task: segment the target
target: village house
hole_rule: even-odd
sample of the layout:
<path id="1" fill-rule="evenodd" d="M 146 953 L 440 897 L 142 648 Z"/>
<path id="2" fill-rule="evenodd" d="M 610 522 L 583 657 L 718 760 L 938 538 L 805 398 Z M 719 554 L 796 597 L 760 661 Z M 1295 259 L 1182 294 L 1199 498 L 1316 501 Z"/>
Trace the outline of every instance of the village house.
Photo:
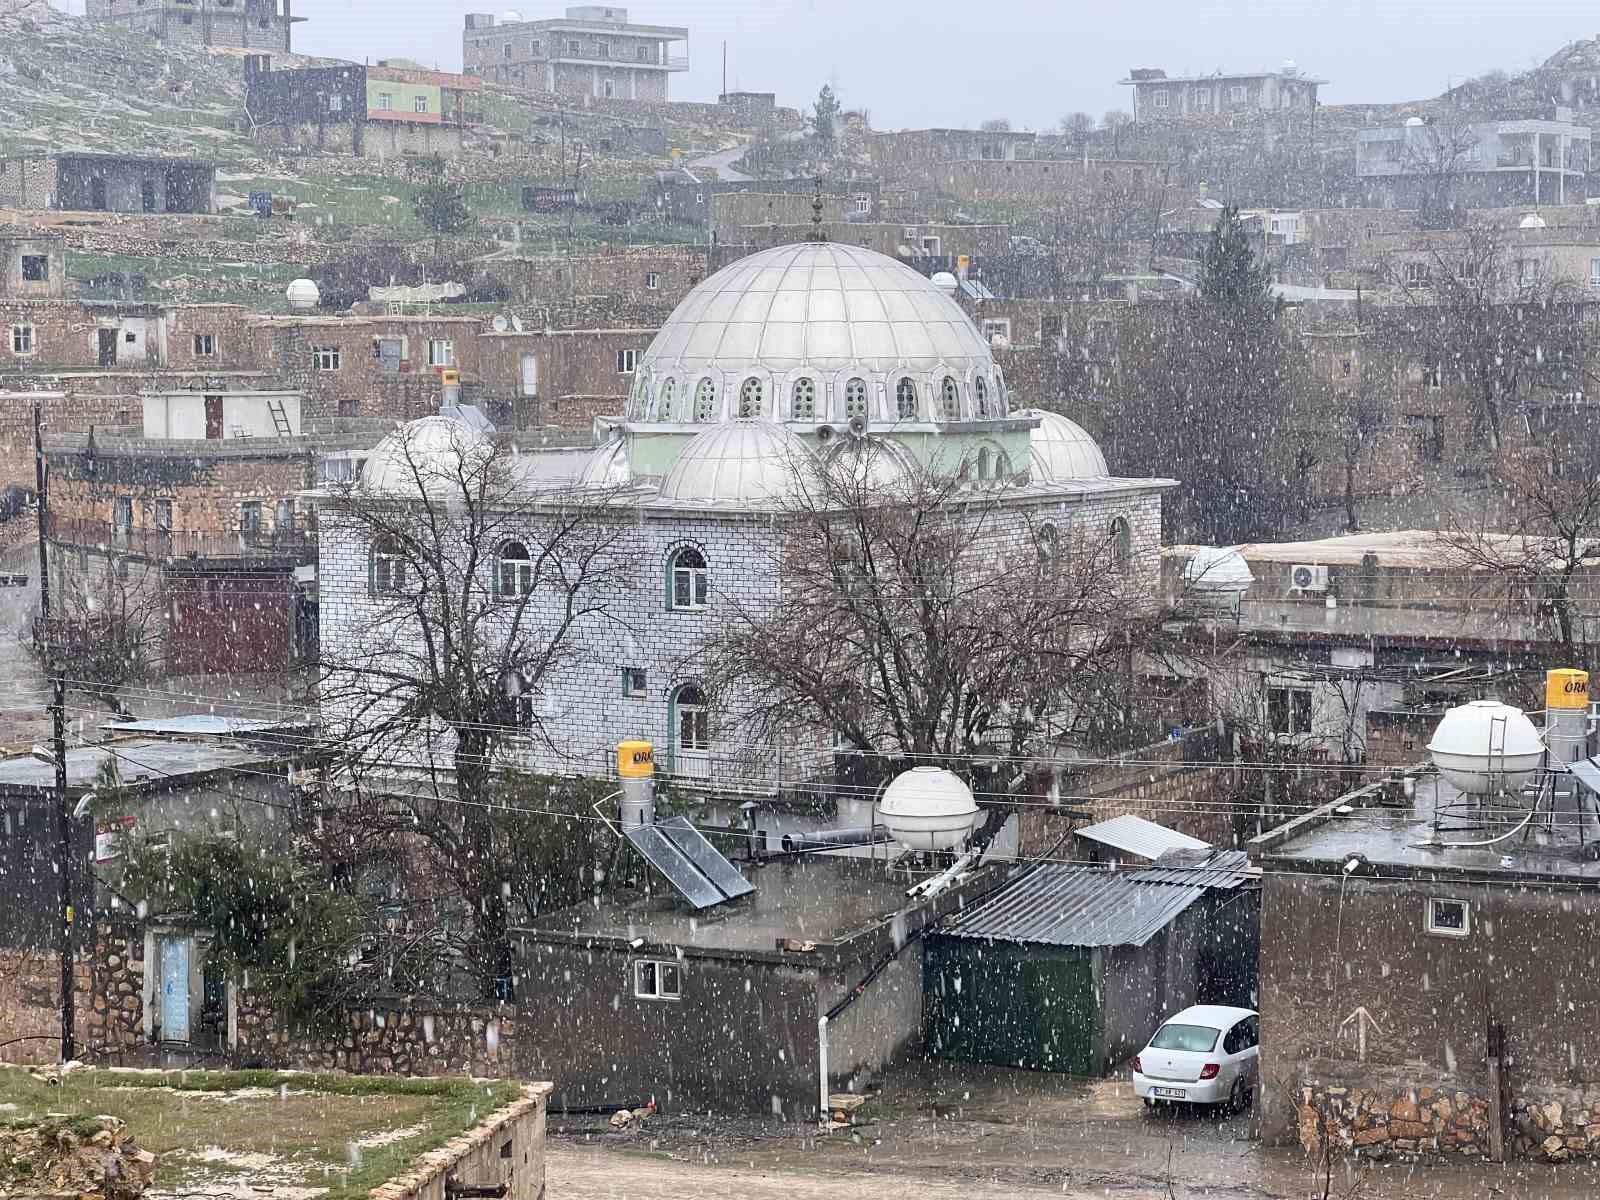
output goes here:
<path id="1" fill-rule="evenodd" d="M 1433 201 L 1466 208 L 1497 207 L 1514 204 L 1541 205 L 1582 204 L 1586 198 L 1591 146 L 1591 129 L 1565 118 L 1564 111 L 1552 120 L 1530 119 L 1455 124 L 1412 118 L 1401 126 L 1358 130 L 1356 170 L 1366 207 L 1417 209 Z"/>
<path id="2" fill-rule="evenodd" d="M 307 19 L 293 14 L 293 0 L 100 0 L 85 0 L 84 15 L 88 20 L 141 33 L 172 44 L 210 47 L 259 48 L 281 53 L 292 51 L 293 26 Z"/>
<path id="3" fill-rule="evenodd" d="M 812 179 L 756 179 L 729 181 L 702 178 L 687 168 L 658 172 L 645 202 L 653 206 L 664 221 L 704 226 L 709 236 L 720 227 L 769 222 L 780 211 L 791 222 L 808 221 L 818 184 Z M 876 179 L 828 179 L 821 182 L 825 220 L 872 219 L 878 208 L 879 185 Z M 722 199 L 750 194 L 755 198 L 739 200 Z"/>
<path id="4" fill-rule="evenodd" d="M 66 279 L 64 244 L 60 235 L 6 233 L 0 235 L 0 299 L 59 299 L 65 295 Z"/>
<path id="5" fill-rule="evenodd" d="M 706 277 L 708 254 L 704 247 L 675 245 L 607 247 L 589 255 L 497 255 L 478 261 L 479 279 L 503 285 L 514 302 L 545 307 L 609 296 L 626 308 L 654 315 L 653 324 L 659 324 L 686 294 Z"/>
<path id="6" fill-rule="evenodd" d="M 480 334 L 481 404 L 495 423 L 513 429 L 568 435 L 588 445 L 599 417 L 620 418 L 633 387 L 640 360 L 658 331 L 654 328 L 621 328 L 613 329 L 548 329 L 533 331 L 491 331 Z"/>
<path id="7" fill-rule="evenodd" d="M 186 159 L 75 152 L 51 154 L 25 154 L 0 159 L 0 205 L 13 208 L 132 213 L 212 213 L 216 211 L 215 163 Z"/>
<path id="8" fill-rule="evenodd" d="M 1133 116 L 1136 123 L 1198 120 L 1286 112 L 1310 112 L 1318 105 L 1317 91 L 1330 81 L 1308 76 L 1292 62 L 1285 62 L 1279 71 L 1215 73 L 1193 76 L 1168 76 L 1164 70 L 1156 68 L 1133 69 L 1120 83 L 1133 89 Z"/>
<path id="9" fill-rule="evenodd" d="M 518 14 L 467 13 L 463 37 L 464 72 L 498 84 L 532 92 L 604 100 L 667 102 L 671 74 L 688 70 L 688 28 L 630 23 L 627 8 L 607 5 L 567 6 L 564 18 L 523 21 Z"/>

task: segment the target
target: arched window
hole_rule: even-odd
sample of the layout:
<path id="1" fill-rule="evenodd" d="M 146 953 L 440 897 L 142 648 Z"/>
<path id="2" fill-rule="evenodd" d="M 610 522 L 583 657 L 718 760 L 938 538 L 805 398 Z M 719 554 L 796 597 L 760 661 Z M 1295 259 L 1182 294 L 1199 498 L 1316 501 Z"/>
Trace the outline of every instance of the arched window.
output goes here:
<path id="1" fill-rule="evenodd" d="M 669 571 L 669 607 L 678 610 L 697 610 L 707 605 L 709 586 L 709 574 L 706 559 L 700 551 L 693 547 L 684 547 L 675 552 L 670 560 Z"/>
<path id="2" fill-rule="evenodd" d="M 974 391 L 976 410 L 978 417 L 985 417 L 989 416 L 988 395 L 988 386 L 985 378 L 982 374 L 975 376 L 974 385 Z"/>
<path id="3" fill-rule="evenodd" d="M 902 377 L 898 382 L 896 389 L 896 410 L 898 418 L 904 420 L 916 419 L 917 413 L 917 394 L 915 381 L 909 377 Z"/>
<path id="4" fill-rule="evenodd" d="M 758 418 L 764 415 L 764 405 L 763 384 L 759 378 L 752 377 L 745 380 L 740 388 L 738 414 L 740 418 Z"/>
<path id="5" fill-rule="evenodd" d="M 816 416 L 816 382 L 808 377 L 803 377 L 795 381 L 792 389 L 791 404 L 791 418 L 797 420 L 813 420 Z"/>
<path id="6" fill-rule="evenodd" d="M 1053 524 L 1046 522 L 1039 526 L 1035 534 L 1035 540 L 1039 558 L 1043 561 L 1053 560 L 1058 556 L 1060 551 L 1059 534 L 1057 527 Z"/>
<path id="7" fill-rule="evenodd" d="M 406 593 L 408 582 L 408 569 L 403 550 L 399 542 L 391 537 L 381 536 L 372 543 L 370 589 L 373 596 L 398 596 Z"/>
<path id="8" fill-rule="evenodd" d="M 1115 568 L 1120 571 L 1126 570 L 1130 564 L 1132 555 L 1132 543 L 1131 526 L 1125 517 L 1116 517 L 1111 521 L 1108 535 L 1111 546 L 1112 557 Z"/>
<path id="9" fill-rule="evenodd" d="M 669 378 L 663 382 L 659 395 L 659 405 L 655 415 L 657 420 L 670 421 L 674 419 L 673 405 L 675 388 L 675 381 Z"/>
<path id="10" fill-rule="evenodd" d="M 511 540 L 504 543 L 499 549 L 496 576 L 496 593 L 500 598 L 512 599 L 530 595 L 533 585 L 533 565 L 529 549 L 521 541 Z"/>
<path id="11" fill-rule="evenodd" d="M 980 481 L 990 478 L 991 468 L 991 454 L 987 448 L 980 448 L 977 455 L 976 464 L 976 475 Z"/>
<path id="12" fill-rule="evenodd" d="M 672 726 L 673 766 L 674 772 L 695 776 L 703 775 L 708 764 L 709 752 L 709 715 L 703 691 L 696 684 L 686 684 L 676 689 L 672 696 Z"/>
<path id="13" fill-rule="evenodd" d="M 867 417 L 867 386 L 866 381 L 858 377 L 847 380 L 845 391 L 845 418 L 862 417 Z"/>
<path id="14" fill-rule="evenodd" d="M 997 367 L 994 383 L 997 405 L 997 410 L 1000 415 L 1005 415 L 1009 413 L 1009 392 L 1002 371 Z"/>
<path id="15" fill-rule="evenodd" d="M 703 378 L 696 387 L 693 417 L 694 422 L 708 422 L 714 420 L 716 415 L 716 384 L 711 378 Z"/>
<path id="16" fill-rule="evenodd" d="M 1009 456 L 1003 451 L 999 451 L 996 456 L 995 469 L 995 479 L 1002 481 L 1009 481 L 1013 473 Z"/>
<path id="17" fill-rule="evenodd" d="M 941 388 L 941 408 L 942 416 L 945 421 L 955 421 L 960 419 L 960 394 L 958 382 L 951 376 L 945 376 L 942 381 Z"/>

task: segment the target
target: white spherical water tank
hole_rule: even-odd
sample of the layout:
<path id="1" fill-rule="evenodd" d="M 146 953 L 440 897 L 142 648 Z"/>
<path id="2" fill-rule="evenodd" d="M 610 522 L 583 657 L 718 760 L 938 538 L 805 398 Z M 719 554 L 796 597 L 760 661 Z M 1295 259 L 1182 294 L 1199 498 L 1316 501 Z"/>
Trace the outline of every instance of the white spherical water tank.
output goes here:
<path id="1" fill-rule="evenodd" d="M 1452 708 L 1443 716 L 1427 748 L 1442 777 L 1464 794 L 1483 795 L 1499 790 L 1515 791 L 1539 771 L 1547 750 L 1538 729 L 1522 710 L 1498 701 L 1480 700 Z"/>
<path id="2" fill-rule="evenodd" d="M 1241 595 L 1249 590 L 1254 581 L 1246 559 L 1238 550 L 1231 547 L 1207 547 L 1198 550 L 1192 555 L 1184 569 L 1184 581 L 1187 587 L 1197 593 L 1212 594 Z"/>
<path id="3" fill-rule="evenodd" d="M 915 850 L 949 850 L 959 845 L 972 833 L 977 821 L 978 807 L 971 790 L 958 776 L 942 767 L 922 766 L 905 771 L 890 782 L 879 801 L 878 820 L 902 846 Z"/>
<path id="4" fill-rule="evenodd" d="M 320 300 L 320 290 L 314 280 L 299 277 L 289 284 L 285 294 L 291 308 L 300 311 L 315 309 Z"/>
<path id="5" fill-rule="evenodd" d="M 953 297 L 959 286 L 959 282 L 953 273 L 941 271 L 931 276 L 930 281 L 934 286 L 946 295 Z"/>

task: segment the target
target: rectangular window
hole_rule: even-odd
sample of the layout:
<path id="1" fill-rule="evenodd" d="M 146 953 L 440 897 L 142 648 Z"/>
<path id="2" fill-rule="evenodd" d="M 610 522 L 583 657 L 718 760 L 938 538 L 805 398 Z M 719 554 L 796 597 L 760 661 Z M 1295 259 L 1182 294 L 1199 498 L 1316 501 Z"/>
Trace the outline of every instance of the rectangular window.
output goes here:
<path id="1" fill-rule="evenodd" d="M 1211 99 L 1211 92 L 1209 88 L 1197 88 L 1193 93 L 1193 106 L 1196 112 L 1209 110 Z"/>
<path id="2" fill-rule="evenodd" d="M 214 357 L 216 353 L 216 347 L 215 334 L 195 334 L 193 338 L 193 352 L 196 357 Z"/>
<path id="3" fill-rule="evenodd" d="M 644 697 L 647 693 L 647 674 L 643 668 L 625 667 L 622 670 L 622 688 L 624 697 Z"/>
<path id="4" fill-rule="evenodd" d="M 35 336 L 35 330 L 33 326 L 24 324 L 11 326 L 11 341 L 13 353 L 19 355 L 25 355 L 34 353 L 36 347 Z"/>
<path id="5" fill-rule="evenodd" d="M 1519 261 L 1519 282 L 1521 286 L 1526 287 L 1534 286 L 1539 282 L 1541 271 L 1540 261 L 1536 259 L 1524 259 Z"/>
<path id="6" fill-rule="evenodd" d="M 126 533 L 131 530 L 133 523 L 133 505 L 131 497 L 119 496 L 114 499 L 113 516 L 113 522 L 114 530 L 119 533 Z"/>
<path id="7" fill-rule="evenodd" d="M 540 57 L 543 53 L 541 40 L 535 39 L 530 42 L 530 55 L 533 57 Z"/>
<path id="8" fill-rule="evenodd" d="M 1245 85 L 1239 84 L 1229 86 L 1229 98 L 1232 103 L 1241 103 L 1246 100 L 1247 92 Z"/>
<path id="9" fill-rule="evenodd" d="M 513 43 L 509 41 L 503 44 L 503 59 L 510 60 L 513 56 Z"/>
<path id="10" fill-rule="evenodd" d="M 393 107 L 393 98 L 392 93 L 380 92 L 377 97 L 376 109 L 380 111 L 392 111 Z"/>
<path id="11" fill-rule="evenodd" d="M 428 365 L 436 367 L 450 367 L 455 365 L 453 340 L 443 339 L 430 339 L 428 345 Z"/>
<path id="12" fill-rule="evenodd" d="M 338 113 L 342 111 L 343 107 L 343 94 L 335 92 L 328 95 L 328 109 L 330 113 Z"/>
<path id="13" fill-rule="evenodd" d="M 582 45 L 580 40 L 574 39 L 568 39 L 566 45 L 567 55 L 574 57 L 581 57 L 582 53 Z"/>
<path id="14" fill-rule="evenodd" d="M 982 320 L 982 333 L 986 342 L 991 342 L 996 336 L 1004 338 L 1009 341 L 1011 334 L 1011 322 L 1009 318 L 993 318 Z"/>
<path id="15" fill-rule="evenodd" d="M 21 255 L 21 276 L 23 281 L 30 282 L 43 282 L 49 280 L 49 260 L 47 255 L 28 255 Z"/>
<path id="16" fill-rule="evenodd" d="M 677 962 L 657 960 L 639 960 L 634 963 L 635 997 L 642 999 L 675 1001 L 681 999 L 682 968 Z"/>
<path id="17" fill-rule="evenodd" d="M 170 532 L 172 528 L 173 509 L 171 499 L 157 499 L 154 503 L 154 519 L 157 530 L 161 532 Z"/>
<path id="18" fill-rule="evenodd" d="M 1444 898 L 1430 897 L 1426 903 L 1426 929 L 1428 933 L 1448 937 L 1464 938 L 1470 935 L 1470 906 L 1468 901 Z"/>
<path id="19" fill-rule="evenodd" d="M 1427 262 L 1411 261 L 1404 264 L 1404 278 L 1407 285 L 1415 287 L 1423 287 L 1428 286 L 1430 273 Z"/>
<path id="20" fill-rule="evenodd" d="M 1310 689 L 1285 687 L 1269 687 L 1268 692 L 1268 724 L 1272 733 L 1284 735 L 1299 735 L 1311 732 L 1312 696 Z"/>
<path id="21" fill-rule="evenodd" d="M 647 272 L 645 284 L 647 290 L 658 290 L 660 285 L 660 277 L 658 272 Z"/>
<path id="22" fill-rule="evenodd" d="M 239 528 L 242 533 L 251 534 L 259 533 L 262 526 L 262 504 L 258 501 L 248 501 L 240 503 L 240 517 Z"/>
<path id="23" fill-rule="evenodd" d="M 870 195 L 858 195 L 854 198 L 855 210 L 858 214 L 867 215 L 871 213 L 871 199 Z"/>
<path id="24" fill-rule="evenodd" d="M 340 347 L 319 347 L 313 350 L 315 370 L 323 372 L 340 371 L 342 363 L 342 353 Z"/>
<path id="25" fill-rule="evenodd" d="M 1422 367 L 1422 383 L 1428 391 L 1438 391 L 1442 389 L 1442 368 L 1436 360 L 1426 360 Z"/>
<path id="26" fill-rule="evenodd" d="M 429 104 L 427 96 L 416 96 L 414 103 L 414 111 L 419 114 L 425 114 L 429 112 Z"/>
<path id="27" fill-rule="evenodd" d="M 653 46 L 649 45 L 642 45 L 637 48 L 636 60 L 642 63 L 651 64 L 655 63 L 657 59 L 657 55 Z"/>
<path id="28" fill-rule="evenodd" d="M 625 349 L 616 351 L 616 368 L 618 373 L 625 374 L 632 374 L 635 370 L 639 351 L 635 349 Z"/>
<path id="29" fill-rule="evenodd" d="M 1151 94 L 1151 101 L 1154 108 L 1160 110 L 1164 110 L 1169 107 L 1170 97 L 1168 90 L 1164 89 L 1156 89 Z"/>
<path id="30" fill-rule="evenodd" d="M 1416 454 L 1419 461 L 1436 463 L 1442 461 L 1442 422 L 1439 416 L 1424 414 L 1407 414 L 1404 418 L 1404 424 L 1411 433 L 1414 439 Z"/>
<path id="31" fill-rule="evenodd" d="M 1476 259 L 1462 259 L 1459 265 L 1458 279 L 1463 282 L 1475 282 L 1479 276 L 1479 265 Z"/>

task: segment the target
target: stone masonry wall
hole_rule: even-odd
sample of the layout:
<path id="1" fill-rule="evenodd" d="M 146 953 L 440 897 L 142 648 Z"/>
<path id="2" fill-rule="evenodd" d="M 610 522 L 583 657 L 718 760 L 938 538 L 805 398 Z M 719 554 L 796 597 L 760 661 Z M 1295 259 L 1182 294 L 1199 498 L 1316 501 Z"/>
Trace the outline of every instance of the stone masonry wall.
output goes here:
<path id="1" fill-rule="evenodd" d="M 447 1180 L 453 1179 L 476 1186 L 506 1186 L 506 1200 L 543 1200 L 545 1193 L 545 1144 L 548 1100 L 552 1088 L 547 1082 L 524 1085 L 522 1098 L 491 1113 L 483 1122 L 416 1160 L 409 1171 L 394 1176 L 370 1192 L 371 1200 L 445 1200 Z"/>
<path id="2" fill-rule="evenodd" d="M 353 1073 L 416 1075 L 467 1074 L 479 1077 L 511 1077 L 520 1028 L 513 1006 L 450 1006 L 432 1002 L 394 998 L 344 1012 L 340 1031 L 316 1035 L 289 1030 L 273 1009 L 257 997 L 246 994 L 238 998 L 237 1042 L 229 1058 L 242 1065 L 265 1065 L 296 1069 L 349 1071 Z"/>

